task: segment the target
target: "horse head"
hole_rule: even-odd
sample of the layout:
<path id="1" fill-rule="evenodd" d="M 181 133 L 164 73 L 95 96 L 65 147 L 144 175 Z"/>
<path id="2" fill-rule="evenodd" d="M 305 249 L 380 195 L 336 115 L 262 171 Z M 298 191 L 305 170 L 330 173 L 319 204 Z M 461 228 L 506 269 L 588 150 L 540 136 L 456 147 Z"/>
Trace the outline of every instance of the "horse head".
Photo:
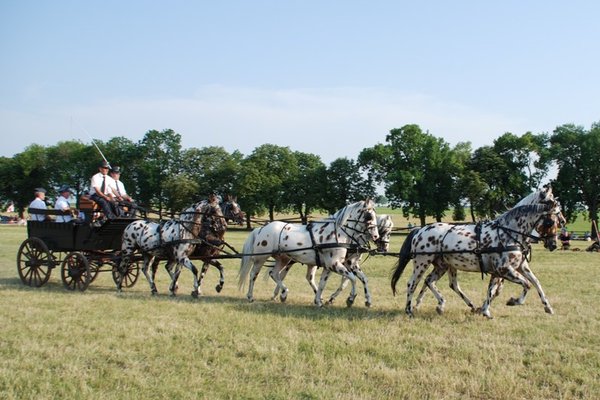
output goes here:
<path id="1" fill-rule="evenodd" d="M 379 234 L 377 224 L 377 217 L 374 208 L 374 202 L 368 198 L 364 201 L 361 201 L 348 205 L 336 212 L 333 216 L 335 218 L 337 227 L 346 227 L 360 236 L 365 235 L 369 235 L 371 240 L 375 241 L 379 239 Z"/>
<path id="2" fill-rule="evenodd" d="M 546 206 L 548 212 L 542 215 L 536 227 L 535 226 L 536 231 L 544 243 L 544 247 L 553 252 L 557 247 L 557 236 L 558 228 L 561 224 L 562 213 L 561 213 L 559 204 L 555 202 Z"/>
<path id="3" fill-rule="evenodd" d="M 389 248 L 389 244 L 393 226 L 393 222 L 391 216 L 387 215 L 377 215 L 376 219 L 377 221 L 378 231 L 380 236 L 375 242 L 377 246 L 377 252 L 387 252 Z"/>
<path id="4" fill-rule="evenodd" d="M 211 241 L 216 241 L 214 240 L 222 241 L 227 229 L 227 223 L 218 201 L 210 201 L 204 202 L 201 213 L 202 215 L 202 237 Z"/>
<path id="5" fill-rule="evenodd" d="M 225 218 L 234 222 L 239 225 L 243 224 L 245 220 L 245 213 L 241 209 L 237 201 L 237 197 L 233 196 L 227 195 L 225 199 L 221 204 L 222 209 Z"/>

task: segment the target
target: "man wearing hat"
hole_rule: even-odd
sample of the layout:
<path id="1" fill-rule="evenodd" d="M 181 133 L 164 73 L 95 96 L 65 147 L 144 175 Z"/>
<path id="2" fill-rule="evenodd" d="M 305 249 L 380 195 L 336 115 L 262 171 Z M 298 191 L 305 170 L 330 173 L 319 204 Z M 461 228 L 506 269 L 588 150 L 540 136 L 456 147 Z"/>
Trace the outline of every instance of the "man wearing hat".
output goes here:
<path id="1" fill-rule="evenodd" d="M 99 172 L 92 176 L 91 183 L 90 198 L 101 206 L 102 209 L 106 218 L 111 219 L 116 218 L 116 205 L 114 201 L 114 194 L 112 190 L 114 186 L 114 181 L 108 174 L 110 167 L 107 161 L 102 161 L 98 166 Z"/>
<path id="2" fill-rule="evenodd" d="M 34 188 L 35 199 L 30 203 L 29 208 L 35 209 L 39 209 L 48 210 L 45 202 L 45 198 L 46 190 L 43 188 Z M 39 214 L 31 214 L 30 219 L 34 221 L 43 221 L 49 218 L 47 215 Z"/>
<path id="3" fill-rule="evenodd" d="M 121 168 L 118 166 L 113 166 L 110 170 L 110 175 L 114 182 L 114 186 L 112 189 L 113 193 L 115 193 L 117 199 L 121 202 L 126 202 L 121 204 L 125 209 L 119 209 L 122 215 L 129 213 L 132 217 L 135 212 L 135 205 L 133 204 L 134 200 L 127 194 L 125 187 L 122 181 L 120 181 L 121 172 Z"/>
<path id="4" fill-rule="evenodd" d="M 67 211 L 71 212 L 72 211 L 70 206 L 69 199 L 73 191 L 66 185 L 64 185 L 59 188 L 58 193 L 59 191 L 59 196 L 55 203 L 55 210 Z M 71 213 L 63 215 L 58 215 L 55 222 L 71 222 L 73 219 Z"/>

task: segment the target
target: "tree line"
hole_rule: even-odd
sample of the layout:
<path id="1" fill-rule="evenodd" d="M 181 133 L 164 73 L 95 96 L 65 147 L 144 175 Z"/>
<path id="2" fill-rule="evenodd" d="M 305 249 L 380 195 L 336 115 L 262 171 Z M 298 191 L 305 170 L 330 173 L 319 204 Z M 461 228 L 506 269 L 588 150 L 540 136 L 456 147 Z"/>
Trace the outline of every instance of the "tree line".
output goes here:
<path id="1" fill-rule="evenodd" d="M 428 217 L 440 221 L 450 209 L 456 222 L 491 218 L 509 208 L 545 181 L 551 168 L 556 168 L 559 174 L 550 182 L 561 202 L 564 214 L 570 222 L 583 210 L 590 221 L 597 222 L 600 199 L 600 123 L 593 123 L 590 129 L 570 124 L 559 126 L 551 133 L 514 135 L 508 132 L 494 140 L 493 144 L 472 150 L 470 142 L 459 143 L 454 146 L 413 124 L 390 130 L 384 142 L 362 150 L 356 159 L 338 158 L 326 166 L 316 154 L 294 151 L 287 147 L 270 144 L 259 145 L 249 156 L 236 151 L 230 153 L 220 146 L 182 149 L 181 135 L 170 129 L 159 131 L 150 129 L 138 143 L 123 137 L 116 137 L 104 142 L 85 144 L 78 141 L 64 141 L 52 146 L 31 145 L 12 157 L 0 157 L 0 201 L 13 203 L 21 218 L 33 196 L 33 188 L 41 186 L 48 188 L 51 199 L 63 183 L 75 189 L 77 201 L 85 192 L 101 158 L 96 145 L 108 156 L 110 164 L 123 168 L 122 180 L 130 194 L 142 205 L 166 215 L 171 215 L 212 192 L 236 195 L 248 217 L 267 213 L 272 220 L 277 212 L 295 213 L 305 222 L 312 212 L 322 210 L 332 213 L 347 204 L 368 197 L 389 201 L 392 207 L 401 209 L 404 216 L 418 218 L 422 226 Z M 376 194 L 379 187 L 384 189 L 384 195 Z"/>

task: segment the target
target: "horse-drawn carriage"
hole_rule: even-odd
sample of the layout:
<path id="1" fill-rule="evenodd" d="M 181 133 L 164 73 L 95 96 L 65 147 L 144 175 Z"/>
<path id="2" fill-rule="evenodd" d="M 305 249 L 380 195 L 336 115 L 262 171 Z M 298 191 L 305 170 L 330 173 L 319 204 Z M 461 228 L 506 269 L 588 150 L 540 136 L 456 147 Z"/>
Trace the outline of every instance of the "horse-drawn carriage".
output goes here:
<path id="1" fill-rule="evenodd" d="M 120 260 L 121 237 L 124 230 L 135 218 L 124 218 L 112 219 L 100 222 L 87 219 L 83 221 L 63 223 L 50 220 L 40 221 L 31 220 L 27 221 L 27 230 L 28 238 L 22 242 L 17 254 L 17 269 L 22 282 L 26 285 L 34 287 L 41 287 L 49 280 L 52 270 L 60 265 L 62 281 L 66 289 L 84 291 L 97 276 L 99 272 L 106 271 L 111 272 L 116 284 L 121 275 L 117 270 Z M 122 284 L 127 287 L 131 287 L 136 283 L 139 273 L 139 257 L 133 257 L 123 272 L 124 278 Z M 63 211 L 29 209 L 30 214 L 59 215 Z"/>

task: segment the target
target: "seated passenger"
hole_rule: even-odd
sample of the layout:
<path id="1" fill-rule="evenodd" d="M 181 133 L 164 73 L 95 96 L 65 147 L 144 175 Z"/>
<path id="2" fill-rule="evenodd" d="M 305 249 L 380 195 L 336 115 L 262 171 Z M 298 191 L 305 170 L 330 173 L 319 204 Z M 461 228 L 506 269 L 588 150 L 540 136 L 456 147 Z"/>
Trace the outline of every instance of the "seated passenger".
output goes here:
<path id="1" fill-rule="evenodd" d="M 35 199 L 30 203 L 29 208 L 47 210 L 47 206 L 45 202 L 45 198 L 46 190 L 43 188 L 35 188 L 34 191 Z M 50 219 L 48 215 L 40 214 L 31 214 L 30 219 L 34 221 L 45 221 Z"/>
<path id="2" fill-rule="evenodd" d="M 56 218 L 56 222 L 64 223 L 73 221 L 72 211 L 70 205 L 69 200 L 71 196 L 74 192 L 66 185 L 64 185 L 59 188 L 58 193 L 59 191 L 59 196 L 55 203 L 55 210 L 68 211 L 70 214 L 58 215 Z"/>
<path id="3" fill-rule="evenodd" d="M 120 166 L 113 166 L 110 171 L 110 175 L 113 180 L 114 184 L 112 190 L 116 197 L 119 202 L 119 215 L 133 217 L 135 214 L 135 207 L 134 200 L 128 195 L 124 185 L 122 181 L 120 181 L 121 171 Z"/>
<path id="4" fill-rule="evenodd" d="M 107 175 L 110 167 L 107 161 L 102 161 L 98 167 L 99 172 L 92 176 L 91 181 L 90 198 L 100 205 L 107 219 L 114 219 L 117 215 L 116 205 L 114 195 L 112 188 L 114 185 L 113 179 Z"/>

